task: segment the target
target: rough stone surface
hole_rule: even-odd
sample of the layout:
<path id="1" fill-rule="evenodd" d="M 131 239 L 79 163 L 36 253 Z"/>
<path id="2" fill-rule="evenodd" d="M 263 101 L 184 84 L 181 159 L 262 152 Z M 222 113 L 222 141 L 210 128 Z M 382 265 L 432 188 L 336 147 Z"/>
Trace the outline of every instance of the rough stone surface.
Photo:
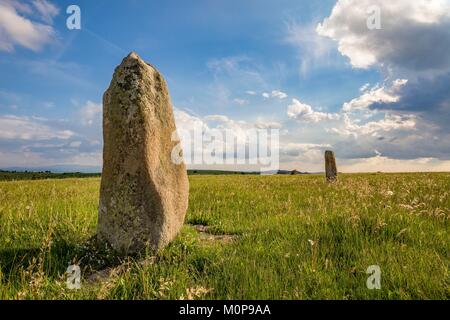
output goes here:
<path id="1" fill-rule="evenodd" d="M 326 151 L 325 154 L 325 166 L 326 178 L 328 182 L 333 182 L 337 181 L 337 169 L 335 157 L 334 152 L 330 151 Z"/>
<path id="2" fill-rule="evenodd" d="M 188 205 L 189 184 L 185 165 L 172 163 L 171 152 L 179 142 L 171 140 L 176 129 L 173 111 L 166 83 L 161 74 L 152 66 L 143 61 L 136 53 L 130 53 L 116 69 L 110 85 L 103 98 L 103 133 L 104 137 L 103 166 L 100 195 L 97 237 L 102 242 L 108 242 L 115 250 L 127 254 L 135 253 L 147 247 L 154 250 L 162 248 L 175 238 L 183 224 Z"/>

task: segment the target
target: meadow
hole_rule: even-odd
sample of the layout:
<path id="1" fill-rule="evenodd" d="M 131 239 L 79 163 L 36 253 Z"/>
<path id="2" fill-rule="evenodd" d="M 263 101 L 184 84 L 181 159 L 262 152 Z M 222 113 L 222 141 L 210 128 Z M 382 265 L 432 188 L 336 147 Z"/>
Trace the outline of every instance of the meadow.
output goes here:
<path id="1" fill-rule="evenodd" d="M 0 299 L 450 299 L 448 266 L 450 249 L 449 219 L 450 215 L 450 173 L 382 174 L 342 174 L 336 184 L 327 184 L 322 175 L 268 176 L 246 175 L 208 175 L 190 176 L 190 203 L 185 225 L 179 237 L 165 249 L 157 253 L 148 252 L 138 257 L 120 258 L 110 251 L 95 246 L 92 239 L 96 229 L 100 178 L 91 178 L 8 181 L 0 182 Z M 67 289 L 65 272 L 69 264 L 78 264 L 82 272 L 81 290 Z M 377 264 L 381 269 L 381 290 L 368 290 L 366 268 Z"/>

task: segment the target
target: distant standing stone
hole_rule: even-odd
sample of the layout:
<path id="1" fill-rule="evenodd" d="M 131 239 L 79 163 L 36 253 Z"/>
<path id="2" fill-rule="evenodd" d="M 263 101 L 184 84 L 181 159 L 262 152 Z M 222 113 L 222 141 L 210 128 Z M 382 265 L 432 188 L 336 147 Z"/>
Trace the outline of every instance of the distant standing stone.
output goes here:
<path id="1" fill-rule="evenodd" d="M 328 182 L 335 182 L 337 179 L 337 168 L 336 163 L 335 156 L 333 151 L 326 151 L 325 154 L 325 166 L 326 178 Z"/>
<path id="2" fill-rule="evenodd" d="M 188 205 L 189 184 L 185 165 L 173 163 L 171 157 L 172 149 L 179 143 L 172 140 L 172 135 L 176 130 L 173 111 L 166 83 L 161 74 L 152 66 L 143 61 L 134 51 L 117 67 L 110 85 L 103 98 L 103 131 L 104 141 L 102 178 L 101 183 L 97 237 L 101 242 L 107 242 L 116 250 L 124 254 L 135 253 L 147 247 L 154 249 L 162 248 L 175 238 L 183 224 Z"/>

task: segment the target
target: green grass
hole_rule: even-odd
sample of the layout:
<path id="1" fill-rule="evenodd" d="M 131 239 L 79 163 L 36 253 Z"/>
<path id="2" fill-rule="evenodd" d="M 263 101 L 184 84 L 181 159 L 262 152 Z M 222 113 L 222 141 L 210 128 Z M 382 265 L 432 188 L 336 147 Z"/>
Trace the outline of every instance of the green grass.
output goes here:
<path id="1" fill-rule="evenodd" d="M 7 181 L 30 180 L 56 179 L 79 178 L 95 177 L 99 177 L 102 175 L 99 173 L 62 173 L 40 172 L 18 172 L 4 171 L 0 170 L 0 181 Z"/>
<path id="2" fill-rule="evenodd" d="M 102 173 L 82 173 L 78 172 L 64 173 L 55 173 L 47 171 L 43 172 L 27 171 L 23 172 L 11 171 L 6 171 L 0 170 L 0 181 L 9 181 L 32 180 L 57 179 L 80 178 L 85 178 L 100 177 Z M 225 171 L 214 170 L 188 170 L 188 175 L 254 175 L 259 173 L 251 172 Z"/>
<path id="3" fill-rule="evenodd" d="M 88 244 L 96 229 L 99 178 L 0 182 L 0 299 L 175 299 L 186 298 L 209 299 L 446 299 L 450 297 L 448 268 L 449 260 L 450 173 L 432 174 L 375 174 L 341 175 L 338 184 L 328 185 L 319 175 L 291 176 L 190 176 L 190 206 L 185 226 L 177 239 L 146 265 L 133 258 L 124 259 L 112 277 L 106 282 L 90 283 L 86 280 L 89 270 L 116 263 L 118 258 L 106 253 L 94 252 Z M 69 262 L 79 259 L 84 277 L 81 290 L 66 289 L 65 272 Z M 187 224 L 207 224 L 213 233 L 238 235 L 237 239 L 230 243 L 203 240 L 194 228 Z M 371 265 L 379 265 L 382 271 L 381 290 L 368 290 L 366 286 L 366 268 Z"/>

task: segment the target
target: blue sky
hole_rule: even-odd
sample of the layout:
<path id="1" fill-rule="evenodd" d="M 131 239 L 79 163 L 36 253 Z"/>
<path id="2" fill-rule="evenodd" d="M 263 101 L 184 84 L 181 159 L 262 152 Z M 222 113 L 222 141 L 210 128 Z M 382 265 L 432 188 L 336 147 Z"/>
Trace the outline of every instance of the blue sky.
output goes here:
<path id="1" fill-rule="evenodd" d="M 97 166 L 101 164 L 101 98 L 111 79 L 113 70 L 130 51 L 134 51 L 161 71 L 168 82 L 178 126 L 187 126 L 194 120 L 210 121 L 211 116 L 221 115 L 221 127 L 248 126 L 271 126 L 281 129 L 281 159 L 283 169 L 322 170 L 324 149 L 335 149 L 342 171 L 395 171 L 450 170 L 450 136 L 444 119 L 449 119 L 450 101 L 449 91 L 450 57 L 450 3 L 446 0 L 399 1 L 395 6 L 386 0 L 259 1 L 105 1 L 0 0 L 0 167 L 72 164 Z M 81 8 L 81 30 L 68 30 L 66 8 L 73 3 Z M 382 30 L 369 30 L 366 24 L 368 8 L 374 5 L 381 8 Z"/>

